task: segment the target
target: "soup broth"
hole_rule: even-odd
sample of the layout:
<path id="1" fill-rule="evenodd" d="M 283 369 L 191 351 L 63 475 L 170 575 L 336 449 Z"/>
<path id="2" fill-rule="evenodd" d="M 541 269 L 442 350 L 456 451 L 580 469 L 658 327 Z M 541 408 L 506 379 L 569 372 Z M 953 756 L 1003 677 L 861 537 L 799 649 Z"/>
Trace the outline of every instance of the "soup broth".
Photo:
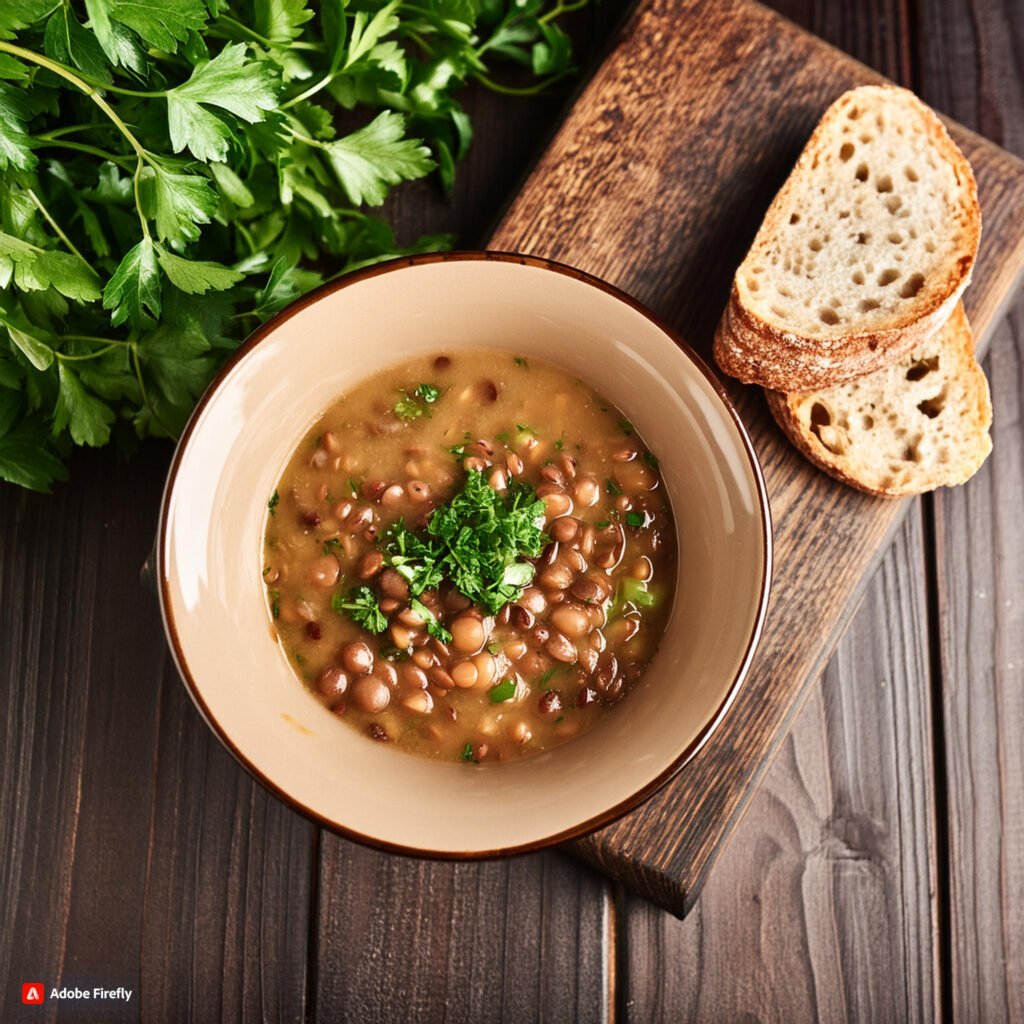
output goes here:
<path id="1" fill-rule="evenodd" d="M 477 764 L 517 759 L 550 749 L 589 729 L 627 695 L 654 655 L 671 608 L 676 572 L 675 524 L 656 459 L 623 414 L 580 380 L 553 365 L 503 352 L 482 350 L 433 355 L 399 365 L 359 384 L 327 410 L 295 451 L 268 503 L 263 574 L 274 628 L 297 676 L 337 715 L 372 739 L 427 757 Z"/>

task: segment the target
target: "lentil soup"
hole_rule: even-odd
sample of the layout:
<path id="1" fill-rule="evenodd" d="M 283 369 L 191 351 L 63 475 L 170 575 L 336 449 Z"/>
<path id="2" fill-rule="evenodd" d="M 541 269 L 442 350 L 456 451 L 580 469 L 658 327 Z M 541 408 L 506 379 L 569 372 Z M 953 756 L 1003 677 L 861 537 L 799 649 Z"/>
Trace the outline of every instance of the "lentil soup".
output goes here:
<path id="1" fill-rule="evenodd" d="M 411 360 L 359 384 L 327 410 L 294 453 L 268 503 L 264 577 L 273 624 L 294 671 L 332 711 L 373 739 L 428 757 L 477 763 L 517 759 L 550 749 L 589 729 L 627 695 L 654 655 L 671 609 L 676 571 L 675 524 L 655 458 L 623 415 L 586 385 L 554 366 L 491 349 Z"/>

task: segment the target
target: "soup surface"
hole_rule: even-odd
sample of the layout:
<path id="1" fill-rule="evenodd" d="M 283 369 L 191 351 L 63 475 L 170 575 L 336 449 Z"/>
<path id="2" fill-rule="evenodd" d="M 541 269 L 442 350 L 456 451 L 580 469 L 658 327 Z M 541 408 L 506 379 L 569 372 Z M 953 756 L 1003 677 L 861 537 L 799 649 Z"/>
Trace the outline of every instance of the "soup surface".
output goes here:
<path id="1" fill-rule="evenodd" d="M 327 411 L 295 452 L 268 504 L 264 576 L 273 623 L 293 669 L 332 711 L 372 738 L 424 756 L 475 763 L 516 759 L 547 750 L 589 729 L 627 694 L 654 655 L 671 607 L 677 563 L 674 523 L 656 459 L 621 413 L 579 380 L 551 365 L 491 349 L 422 358 L 390 369 L 358 385 Z"/>

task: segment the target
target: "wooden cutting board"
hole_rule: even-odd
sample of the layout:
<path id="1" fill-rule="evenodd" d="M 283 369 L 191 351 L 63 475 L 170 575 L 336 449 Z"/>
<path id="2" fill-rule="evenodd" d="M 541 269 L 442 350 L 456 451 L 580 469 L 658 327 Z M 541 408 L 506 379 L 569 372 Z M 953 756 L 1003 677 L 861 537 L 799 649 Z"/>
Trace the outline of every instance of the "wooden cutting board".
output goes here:
<path id="1" fill-rule="evenodd" d="M 733 276 L 767 208 L 822 112 L 843 90 L 883 79 L 867 68 L 750 0 L 645 0 L 628 20 L 615 47 L 583 93 L 491 239 L 491 247 L 537 254 L 578 266 L 627 290 L 661 315 L 710 360 L 711 340 Z M 729 385 L 762 462 L 776 527 L 774 591 L 763 638 L 743 691 L 710 743 L 669 785 L 634 812 L 569 849 L 680 917 L 688 911 L 839 638 L 909 504 L 861 496 L 817 472 L 790 447 L 773 423 L 758 389 Z M 965 303 L 982 350 L 1006 303 L 1015 292 L 1024 262 L 1024 164 L 961 126 L 949 125 L 978 178 L 984 225 L 980 254 Z"/>

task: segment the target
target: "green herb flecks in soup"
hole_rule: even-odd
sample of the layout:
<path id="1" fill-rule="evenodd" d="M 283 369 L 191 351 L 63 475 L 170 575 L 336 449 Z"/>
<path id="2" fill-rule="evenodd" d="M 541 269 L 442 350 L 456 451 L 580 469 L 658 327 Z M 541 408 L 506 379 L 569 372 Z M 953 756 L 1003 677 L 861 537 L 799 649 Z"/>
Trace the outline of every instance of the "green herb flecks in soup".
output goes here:
<path id="1" fill-rule="evenodd" d="M 625 696 L 653 657 L 670 609 L 677 569 L 673 517 L 655 459 L 624 416 L 584 384 L 549 364 L 493 350 L 424 358 L 391 369 L 357 386 L 327 411 L 293 456 L 268 502 L 264 574 L 273 624 L 296 672 L 334 712 L 372 738 L 422 755 L 470 764 L 516 759 L 549 749 L 590 728 Z"/>

